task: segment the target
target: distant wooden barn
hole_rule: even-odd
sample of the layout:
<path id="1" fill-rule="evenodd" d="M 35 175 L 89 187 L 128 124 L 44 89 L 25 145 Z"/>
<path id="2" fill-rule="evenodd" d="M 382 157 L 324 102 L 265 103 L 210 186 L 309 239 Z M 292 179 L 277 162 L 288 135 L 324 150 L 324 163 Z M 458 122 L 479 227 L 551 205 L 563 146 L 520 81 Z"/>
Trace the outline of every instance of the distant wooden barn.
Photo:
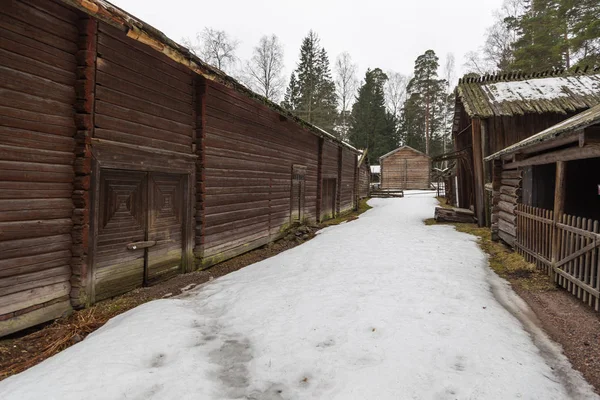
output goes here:
<path id="1" fill-rule="evenodd" d="M 356 207 L 358 151 L 245 88 L 230 77 L 209 66 L 147 24 L 102 0 L 9 0 L 2 3 L 0 31 L 0 211 L 0 336 L 55 318 L 75 307 L 81 307 L 182 273 L 209 266 L 280 238 L 289 226 L 297 221 L 316 222 Z"/>
<path id="2" fill-rule="evenodd" d="M 493 163 L 493 195 L 492 232 L 494 237 L 501 239 L 521 253 L 525 258 L 553 276 L 556 283 L 600 311 L 600 180 L 597 175 L 600 170 L 600 104 L 575 116 L 491 155 L 485 160 Z"/>
<path id="3" fill-rule="evenodd" d="M 430 177 L 431 173 L 431 160 L 429 156 L 409 146 L 403 146 L 380 157 L 381 175 L 381 189 L 399 189 L 403 190 L 410 189 L 431 189 Z"/>
<path id="4" fill-rule="evenodd" d="M 492 164 L 485 162 L 484 158 L 533 135 L 595 105 L 600 103 L 600 70 L 591 71 L 575 73 L 556 71 L 528 75 L 519 73 L 487 76 L 479 78 L 464 78 L 460 80 L 457 89 L 454 123 L 453 128 L 454 151 L 453 156 L 457 161 L 457 201 L 454 205 L 463 208 L 473 208 L 481 226 L 490 225 Z"/>

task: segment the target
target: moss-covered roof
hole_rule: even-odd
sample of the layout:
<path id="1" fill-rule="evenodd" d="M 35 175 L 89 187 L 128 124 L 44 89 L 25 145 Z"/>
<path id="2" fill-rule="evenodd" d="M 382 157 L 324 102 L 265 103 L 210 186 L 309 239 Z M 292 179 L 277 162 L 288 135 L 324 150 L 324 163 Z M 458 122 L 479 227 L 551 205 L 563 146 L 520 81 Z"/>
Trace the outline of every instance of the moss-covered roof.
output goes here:
<path id="1" fill-rule="evenodd" d="M 486 162 L 503 156 L 514 153 L 525 148 L 545 142 L 549 142 L 569 133 L 573 133 L 592 125 L 600 124 L 600 104 L 589 109 L 559 123 L 547 129 L 521 141 L 485 158 Z"/>
<path id="2" fill-rule="evenodd" d="M 127 36 L 149 46 L 207 79 L 220 83 L 262 103 L 281 115 L 297 123 L 315 135 L 340 144 L 358 154 L 357 149 L 345 142 L 338 139 L 330 133 L 298 117 L 281 106 L 254 92 L 224 72 L 206 63 L 187 49 L 167 37 L 164 33 L 105 0 L 59 0 L 64 3 L 76 8 L 97 19 L 113 26 L 125 32 Z"/>
<path id="3" fill-rule="evenodd" d="M 467 114 L 472 118 L 489 118 L 495 116 L 509 116 L 530 114 L 535 113 L 539 114 L 550 113 L 567 114 L 583 110 L 600 104 L 600 67 L 593 70 L 567 72 L 563 70 L 556 70 L 533 74 L 514 73 L 490 75 L 476 78 L 466 77 L 460 80 L 456 90 L 457 98 L 463 106 Z"/>

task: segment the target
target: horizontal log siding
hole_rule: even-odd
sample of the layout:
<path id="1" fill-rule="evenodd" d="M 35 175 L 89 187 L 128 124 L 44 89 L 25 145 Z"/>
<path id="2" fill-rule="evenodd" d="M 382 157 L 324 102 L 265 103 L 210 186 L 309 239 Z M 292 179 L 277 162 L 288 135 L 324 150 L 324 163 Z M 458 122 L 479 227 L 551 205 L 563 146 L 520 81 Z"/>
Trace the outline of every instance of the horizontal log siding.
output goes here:
<path id="1" fill-rule="evenodd" d="M 354 208 L 355 192 L 355 176 L 356 154 L 346 148 L 343 148 L 342 153 L 342 164 L 340 202 L 340 212 L 344 212 L 352 210 Z"/>
<path id="2" fill-rule="evenodd" d="M 511 170 L 504 170 L 500 172 L 499 181 L 499 192 L 495 193 L 497 201 L 494 205 L 492 216 L 492 224 L 496 224 L 499 237 L 506 243 L 512 247 L 514 247 L 517 234 L 517 220 L 516 211 L 518 205 L 521 201 L 520 195 L 521 191 L 521 171 Z"/>
<path id="3" fill-rule="evenodd" d="M 192 154 L 195 131 L 194 88 L 192 71 L 180 65 L 162 54 L 129 38 L 122 32 L 102 22 L 98 27 L 95 97 L 94 138 L 104 140 L 93 144 L 94 155 L 102 162 L 107 160 L 123 169 L 131 169 L 180 173 L 188 169 L 193 170 L 190 159 L 179 156 Z M 139 262 L 128 270 L 124 266 L 128 256 L 115 251 L 114 237 L 122 242 L 131 234 L 127 225 L 112 227 L 98 233 L 96 246 L 94 280 L 96 300 L 115 296 L 141 284 L 140 267 Z M 166 233 L 174 242 L 176 247 L 182 246 L 186 240 L 175 227 L 175 231 Z M 147 233 L 157 235 L 167 232 L 167 228 L 163 226 L 158 230 Z M 130 178 L 125 174 L 121 186 Z M 149 270 L 148 282 L 152 283 L 157 280 L 151 279 Z M 136 147 L 124 147 L 117 144 L 140 146 Z M 179 254 L 177 248 L 170 248 L 175 254 Z M 135 182 L 142 182 L 144 178 L 135 178 Z M 166 150 L 174 153 L 165 153 L 155 150 Z M 178 197 L 178 203 L 187 204 Z"/>
<path id="4" fill-rule="evenodd" d="M 430 159 L 425 155 L 417 152 L 411 149 L 405 148 L 381 160 L 382 170 L 382 189 L 430 189 Z"/>
<path id="5" fill-rule="evenodd" d="M 95 101 L 95 125 L 94 134 L 96 138 L 117 142 L 191 154 L 194 130 L 193 111 L 193 72 L 160 53 L 129 38 L 123 33 L 103 23 L 99 24 Z"/>
<path id="6" fill-rule="evenodd" d="M 318 138 L 291 121 L 283 120 L 279 115 L 258 102 L 221 85 L 203 80 L 205 86 L 204 103 L 201 107 L 204 115 L 199 117 L 202 127 L 203 169 L 196 174 L 203 192 L 198 208 L 203 214 L 203 225 L 199 231 L 203 236 L 197 235 L 197 256 L 201 256 L 203 265 L 207 266 L 250 250 L 278 237 L 290 222 L 290 205 L 292 165 L 306 165 L 305 207 L 304 214 L 309 221 L 316 221 L 317 174 L 318 160 Z"/>
<path id="7" fill-rule="evenodd" d="M 73 107 L 75 102 L 76 60 L 78 33 L 77 24 L 78 14 L 51 0 L 8 0 L 0 8 L 0 336 L 58 317 L 69 308 L 71 246 L 74 140 L 75 128 Z"/>

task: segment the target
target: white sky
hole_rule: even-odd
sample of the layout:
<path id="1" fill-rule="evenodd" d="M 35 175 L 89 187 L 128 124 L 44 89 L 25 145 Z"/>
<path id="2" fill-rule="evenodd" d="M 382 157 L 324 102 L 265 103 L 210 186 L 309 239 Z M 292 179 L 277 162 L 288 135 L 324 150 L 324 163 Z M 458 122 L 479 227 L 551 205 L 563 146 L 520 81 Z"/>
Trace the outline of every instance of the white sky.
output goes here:
<path id="1" fill-rule="evenodd" d="M 225 31 L 241 42 L 236 55 L 242 59 L 249 59 L 253 49 L 262 35 L 275 33 L 284 45 L 286 70 L 287 77 L 295 67 L 302 39 L 311 28 L 318 33 L 332 63 L 340 52 L 348 51 L 359 67 L 359 80 L 368 67 L 410 74 L 414 66 L 414 60 L 428 49 L 433 49 L 440 58 L 440 66 L 444 65 L 445 54 L 452 52 L 456 59 L 457 77 L 462 75 L 465 52 L 476 49 L 483 44 L 485 29 L 492 24 L 492 11 L 500 7 L 503 0 L 298 0 L 293 2 L 286 0 L 231 0 L 227 1 L 191 0 L 112 0 L 111 2 L 162 31 L 173 40 L 180 42 L 182 37 L 193 37 L 206 26 Z"/>

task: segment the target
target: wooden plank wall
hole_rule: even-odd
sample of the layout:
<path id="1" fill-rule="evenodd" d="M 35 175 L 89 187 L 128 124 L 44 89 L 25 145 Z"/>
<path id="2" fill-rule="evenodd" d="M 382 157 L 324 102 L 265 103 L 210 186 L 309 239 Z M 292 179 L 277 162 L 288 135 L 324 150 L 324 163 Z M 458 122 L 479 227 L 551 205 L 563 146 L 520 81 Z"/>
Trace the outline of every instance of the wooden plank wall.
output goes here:
<path id="1" fill-rule="evenodd" d="M 198 177 L 202 176 L 204 224 L 201 229 L 203 237 L 197 239 L 196 257 L 202 257 L 202 265 L 206 267 L 265 244 L 279 236 L 290 223 L 290 205 L 292 165 L 306 166 L 305 206 L 304 215 L 307 220 L 316 221 L 317 176 L 318 164 L 318 137 L 276 113 L 257 101 L 219 84 L 202 80 L 205 87 L 202 119 L 204 158 L 202 171 L 198 171 Z"/>
<path id="2" fill-rule="evenodd" d="M 353 210 L 354 209 L 355 195 L 355 167 L 357 160 L 357 155 L 347 148 L 342 148 L 342 161 L 340 202 L 340 211 L 341 213 Z"/>
<path id="3" fill-rule="evenodd" d="M 409 148 L 405 148 L 381 160 L 382 166 L 382 189 L 430 189 L 430 158 L 423 154 Z"/>
<path id="4" fill-rule="evenodd" d="M 122 32 L 103 23 L 99 23 L 96 89 L 95 128 L 94 137 L 115 142 L 136 145 L 188 154 L 192 154 L 193 131 L 193 89 L 192 72 L 188 69 L 149 47 L 129 38 Z"/>
<path id="5" fill-rule="evenodd" d="M 78 14 L 51 0 L 3 1 L 0 13 L 0 336 L 59 316 L 69 309 L 71 243 L 74 143 L 75 127 L 73 106 L 75 101 L 76 59 L 78 32 L 77 26 Z"/>
<path id="6" fill-rule="evenodd" d="M 497 174 L 494 180 L 494 186 L 492 216 L 492 229 L 496 231 L 499 237 L 510 246 L 514 247 L 517 234 L 517 216 L 516 212 L 517 206 L 521 201 L 521 192 L 522 172 L 519 170 L 501 170 L 494 170 Z"/>
<path id="7" fill-rule="evenodd" d="M 93 152 L 101 164 L 110 163 L 112 168 L 120 168 L 128 170 L 159 171 L 179 174 L 192 173 L 194 164 L 189 158 L 194 152 L 195 123 L 193 74 L 190 70 L 151 48 L 129 38 L 122 32 L 101 22 L 98 27 L 97 57 L 96 61 L 97 67 L 95 86 L 94 138 L 103 142 L 93 142 Z M 110 235 L 97 235 L 96 258 L 103 257 L 104 263 L 95 272 L 96 299 L 111 297 L 139 284 L 139 275 L 135 269 L 126 275 L 119 263 L 122 256 L 119 250 L 121 243 L 115 248 L 115 237 L 125 240 L 129 232 L 111 231 Z M 121 271 L 117 283 L 111 283 L 115 278 L 117 270 Z M 183 244 L 178 238 L 175 243 Z M 177 198 L 184 203 L 182 197 Z"/>
<path id="8" fill-rule="evenodd" d="M 337 200 L 340 190 L 339 173 L 339 166 L 338 162 L 339 154 L 339 147 L 330 141 L 325 141 L 323 145 L 322 164 L 322 180 L 329 179 L 335 179 L 336 182 L 335 187 L 336 187 L 335 194 Z M 337 208 L 338 203 L 336 199 L 336 211 L 335 209 L 333 213 L 326 212 L 322 210 L 320 218 L 321 220 L 327 216 L 333 218 L 338 211 Z"/>

